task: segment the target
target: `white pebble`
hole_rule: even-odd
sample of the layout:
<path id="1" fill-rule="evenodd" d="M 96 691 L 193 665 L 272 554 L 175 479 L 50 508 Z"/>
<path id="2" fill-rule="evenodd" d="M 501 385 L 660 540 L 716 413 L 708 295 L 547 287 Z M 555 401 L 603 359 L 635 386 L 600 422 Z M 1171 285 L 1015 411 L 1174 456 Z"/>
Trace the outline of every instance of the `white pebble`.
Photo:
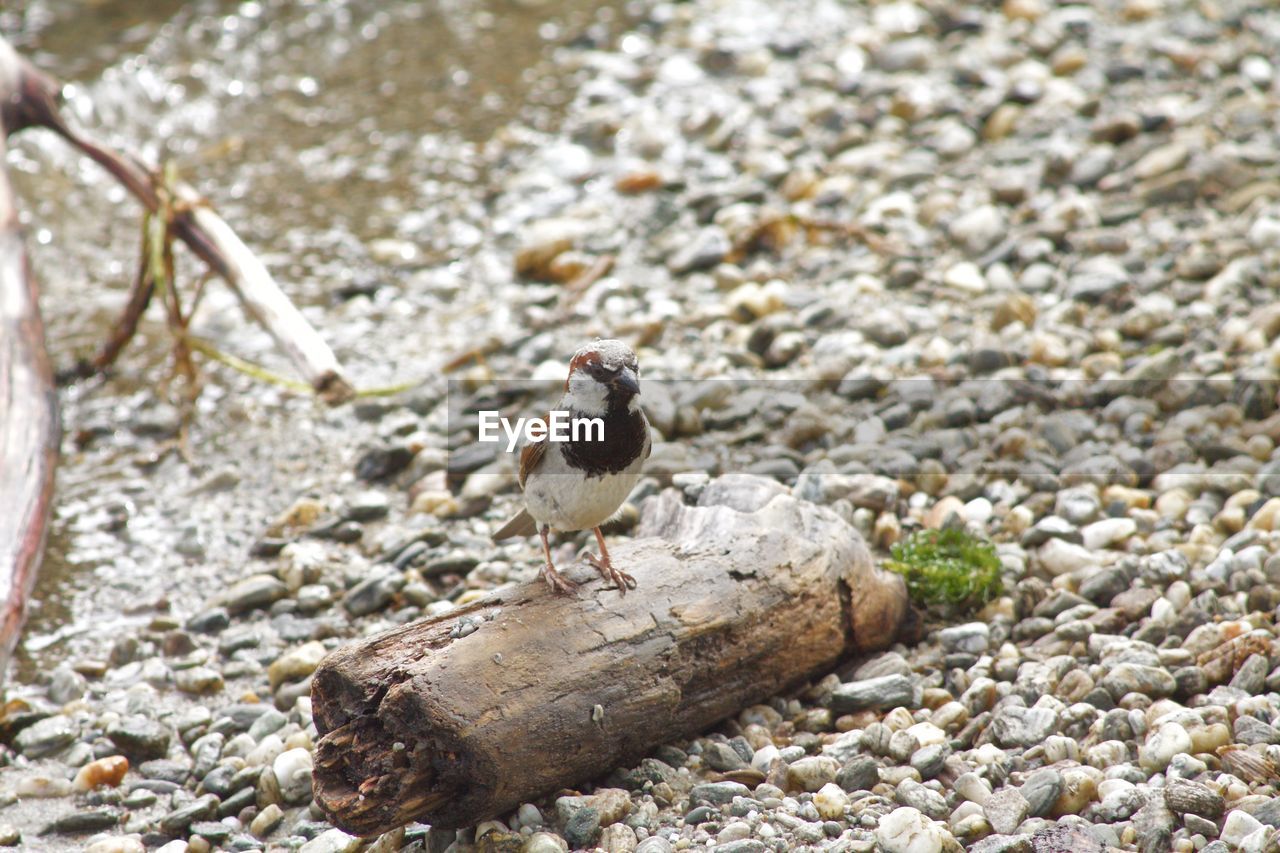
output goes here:
<path id="1" fill-rule="evenodd" d="M 1149 734 L 1139 752 L 1139 762 L 1142 768 L 1150 772 L 1163 772 L 1174 756 L 1179 753 L 1189 753 L 1193 751 L 1191 737 L 1183 726 L 1175 723 L 1168 723 L 1160 726 Z"/>
<path id="2" fill-rule="evenodd" d="M 129 835 L 104 838 L 87 845 L 83 849 L 84 853 L 145 853 L 145 847 L 138 836 Z"/>
<path id="3" fill-rule="evenodd" d="M 1083 544 L 1086 549 L 1093 550 L 1101 549 L 1128 538 L 1134 534 L 1137 528 L 1136 523 L 1132 518 L 1107 518 L 1087 525 L 1080 530 L 1083 540 Z"/>
<path id="4" fill-rule="evenodd" d="M 941 853 L 945 845 L 947 834 L 916 808 L 901 806 L 882 818 L 875 832 L 876 840 L 886 853 Z"/>
<path id="5" fill-rule="evenodd" d="M 245 757 L 246 764 L 250 766 L 269 765 L 284 751 L 284 742 L 278 735 L 273 733 L 264 737 L 259 744 L 250 751 Z"/>
<path id="6" fill-rule="evenodd" d="M 848 797 L 844 790 L 834 783 L 827 783 L 814 795 L 813 802 L 820 816 L 827 820 L 840 820 L 844 815 L 844 811 L 848 804 Z"/>
<path id="7" fill-rule="evenodd" d="M 1248 230 L 1248 240 L 1255 248 L 1262 249 L 1280 247 L 1280 219 L 1264 216 L 1259 216 Z"/>
<path id="8" fill-rule="evenodd" d="M 362 845 L 361 839 L 350 835 L 337 828 L 326 831 L 299 847 L 299 853 L 352 853 Z"/>
<path id="9" fill-rule="evenodd" d="M 1070 573 L 1096 562 L 1093 553 L 1088 549 L 1061 539 L 1053 538 L 1044 543 L 1037 552 L 1042 565 L 1051 574 L 1056 576 Z"/>
<path id="10" fill-rule="evenodd" d="M 992 502 L 984 497 L 978 497 L 964 504 L 961 512 L 966 520 L 975 523 L 984 524 L 990 520 L 994 512 Z"/>
<path id="11" fill-rule="evenodd" d="M 947 269 L 943 277 L 943 284 L 970 293 L 984 293 L 988 288 L 987 282 L 980 269 L 974 263 L 965 261 L 955 264 Z"/>
<path id="12" fill-rule="evenodd" d="M 1242 846 L 1241 842 L 1248 836 L 1262 828 L 1262 823 L 1251 815 L 1239 810 L 1233 810 L 1227 816 L 1220 834 L 1219 838 L 1230 847 L 1237 848 Z"/>

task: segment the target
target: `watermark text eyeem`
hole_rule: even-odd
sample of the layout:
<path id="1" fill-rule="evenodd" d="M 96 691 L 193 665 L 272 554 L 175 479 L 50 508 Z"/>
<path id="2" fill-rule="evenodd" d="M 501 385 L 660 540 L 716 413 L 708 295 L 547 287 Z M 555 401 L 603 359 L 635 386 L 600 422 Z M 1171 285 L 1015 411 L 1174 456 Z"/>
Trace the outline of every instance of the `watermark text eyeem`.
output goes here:
<path id="1" fill-rule="evenodd" d="M 604 440 L 604 422 L 602 418 L 573 417 L 569 410 L 552 410 L 546 418 L 517 418 L 514 424 L 495 410 L 480 410 L 478 414 L 477 440 L 481 442 L 497 442 L 501 440 L 501 434 L 505 434 L 507 441 L 506 452 L 512 452 L 520 443 L 521 436 L 528 443 L 546 440 L 554 442 L 588 442 Z"/>

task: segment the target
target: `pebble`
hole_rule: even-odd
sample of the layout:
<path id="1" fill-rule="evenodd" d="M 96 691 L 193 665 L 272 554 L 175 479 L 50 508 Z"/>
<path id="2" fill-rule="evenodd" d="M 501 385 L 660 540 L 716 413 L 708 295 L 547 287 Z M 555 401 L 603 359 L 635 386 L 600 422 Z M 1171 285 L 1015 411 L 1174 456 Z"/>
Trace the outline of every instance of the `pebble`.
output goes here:
<path id="1" fill-rule="evenodd" d="M 876 840 L 886 853 L 939 853 L 954 845 L 954 839 L 949 839 L 948 833 L 916 809 L 909 807 L 899 807 L 883 817 L 874 831 Z"/>
<path id="2" fill-rule="evenodd" d="M 223 596 L 221 604 L 230 614 L 236 614 L 259 608 L 263 608 L 287 596 L 288 589 L 283 582 L 273 576 L 264 574 L 256 574 L 248 577 L 234 584 Z"/>
<path id="3" fill-rule="evenodd" d="M 839 763 L 833 759 L 825 756 L 807 756 L 790 763 L 787 768 L 787 788 L 810 792 L 816 792 L 829 783 L 834 782 L 840 769 Z"/>
<path id="4" fill-rule="evenodd" d="M 885 676 L 840 684 L 832 691 L 830 699 L 832 710 L 837 713 L 845 713 L 867 709 L 885 709 L 912 704 L 914 695 L 914 685 L 908 676 L 897 674 L 890 674 Z"/>
<path id="5" fill-rule="evenodd" d="M 329 829 L 298 847 L 299 853 L 353 853 L 363 845 L 359 837 L 349 835 L 341 830 L 337 829 Z"/>
<path id="6" fill-rule="evenodd" d="M 1237 809 L 1229 812 L 1226 817 L 1219 835 L 1219 839 L 1226 844 L 1237 848 L 1241 847 L 1245 839 L 1261 829 L 1263 825 L 1257 819 L 1245 812 Z"/>
<path id="7" fill-rule="evenodd" d="M 172 737 L 170 729 L 157 721 L 140 715 L 134 715 L 106 728 L 106 735 L 119 750 L 132 761 L 139 762 L 157 758 L 163 758 L 167 753 Z"/>
<path id="8" fill-rule="evenodd" d="M 310 801 L 312 786 L 312 760 L 310 750 L 303 748 L 295 748 L 284 751 L 273 760 L 271 770 L 279 786 L 280 796 L 287 805 L 297 805 Z"/>
<path id="9" fill-rule="evenodd" d="M 14 747 L 27 758 L 39 758 L 54 754 L 72 744 L 77 739 L 78 729 L 69 717 L 61 715 L 53 715 L 40 720 L 19 732 L 13 741 Z"/>
<path id="10" fill-rule="evenodd" d="M 129 761 L 123 756 L 116 755 L 106 757 L 92 761 L 85 765 L 78 771 L 72 784 L 75 790 L 79 792 L 88 791 L 100 786 L 113 787 L 118 786 L 122 781 L 129 768 Z"/>

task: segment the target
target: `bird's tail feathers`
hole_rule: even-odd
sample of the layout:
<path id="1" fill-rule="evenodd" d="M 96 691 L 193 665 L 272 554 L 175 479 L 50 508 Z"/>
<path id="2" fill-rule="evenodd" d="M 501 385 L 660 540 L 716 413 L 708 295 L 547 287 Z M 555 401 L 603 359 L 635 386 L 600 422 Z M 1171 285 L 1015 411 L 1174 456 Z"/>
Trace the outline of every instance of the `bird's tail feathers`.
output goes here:
<path id="1" fill-rule="evenodd" d="M 537 524 L 527 510 L 523 509 L 493 534 L 493 540 L 498 541 L 519 536 L 528 536 L 537 532 Z"/>

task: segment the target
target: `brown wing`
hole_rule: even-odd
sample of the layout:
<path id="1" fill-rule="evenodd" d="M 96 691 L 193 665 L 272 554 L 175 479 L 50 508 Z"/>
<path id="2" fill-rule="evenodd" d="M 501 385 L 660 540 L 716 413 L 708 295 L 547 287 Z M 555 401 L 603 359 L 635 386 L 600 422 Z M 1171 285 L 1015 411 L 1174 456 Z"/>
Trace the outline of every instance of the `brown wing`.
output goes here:
<path id="1" fill-rule="evenodd" d="M 527 478 L 540 463 L 545 453 L 547 446 L 546 439 L 536 442 L 532 442 L 524 446 L 521 451 L 518 478 L 519 485 L 524 488 Z M 545 420 L 549 420 L 549 412 Z"/>

